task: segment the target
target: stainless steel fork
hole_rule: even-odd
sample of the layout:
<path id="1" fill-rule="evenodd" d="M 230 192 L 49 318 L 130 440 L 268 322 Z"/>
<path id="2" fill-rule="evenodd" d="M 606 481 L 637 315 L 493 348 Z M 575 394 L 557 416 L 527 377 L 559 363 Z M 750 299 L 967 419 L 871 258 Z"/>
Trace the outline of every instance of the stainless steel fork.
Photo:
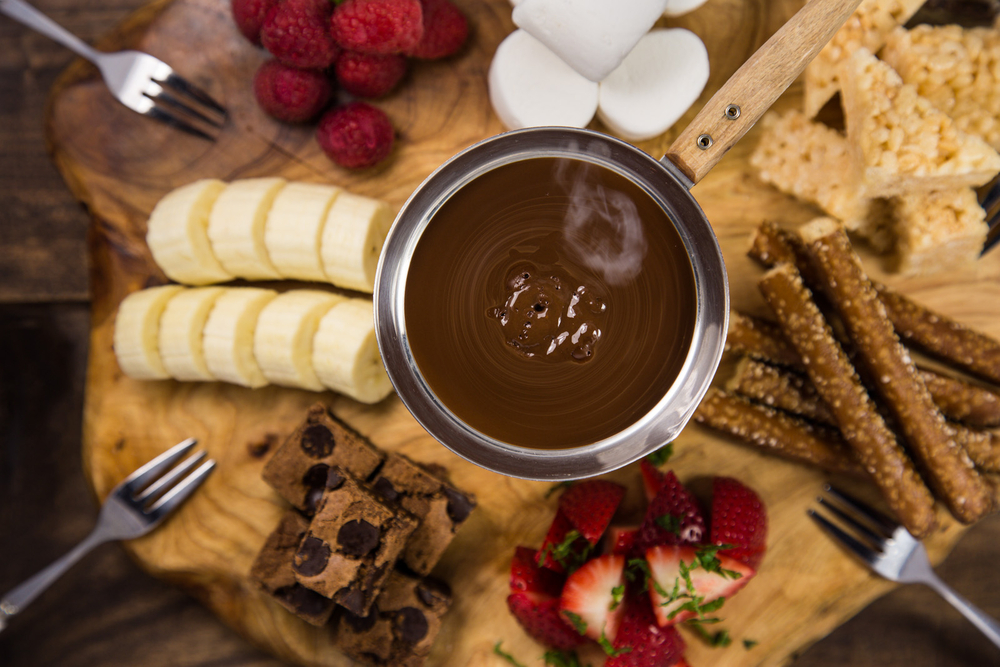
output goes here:
<path id="1" fill-rule="evenodd" d="M 836 488 L 826 485 L 825 490 L 831 499 L 821 497 L 817 500 L 838 522 L 833 521 L 810 509 L 807 513 L 841 545 L 886 579 L 906 583 L 922 583 L 928 585 L 960 612 L 997 646 L 1000 647 L 1000 624 L 982 611 L 960 596 L 937 576 L 932 569 L 924 545 L 900 525 L 888 517 Z"/>
<path id="2" fill-rule="evenodd" d="M 194 438 L 185 440 L 142 466 L 113 488 L 102 506 L 96 527 L 83 541 L 67 554 L 11 591 L 0 600 L 0 631 L 6 626 L 7 620 L 25 607 L 74 564 L 95 547 L 108 541 L 136 538 L 149 532 L 182 504 L 205 480 L 216 464 L 213 459 L 205 461 L 205 452 L 199 452 L 175 466 L 198 443 Z"/>
<path id="3" fill-rule="evenodd" d="M 149 54 L 136 51 L 105 53 L 97 51 L 22 0 L 0 0 L 0 12 L 55 40 L 96 65 L 113 95 L 126 106 L 141 114 L 168 124 L 196 136 L 212 140 L 212 136 L 195 125 L 200 125 L 213 131 L 222 127 L 226 118 L 226 110 L 206 93 L 176 74 L 170 66 Z"/>

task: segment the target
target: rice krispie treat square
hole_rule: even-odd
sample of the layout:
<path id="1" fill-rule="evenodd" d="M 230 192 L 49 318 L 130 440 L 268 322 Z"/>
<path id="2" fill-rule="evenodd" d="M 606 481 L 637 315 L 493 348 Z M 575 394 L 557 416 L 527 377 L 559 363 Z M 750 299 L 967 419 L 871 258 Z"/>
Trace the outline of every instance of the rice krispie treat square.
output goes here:
<path id="1" fill-rule="evenodd" d="M 805 70 L 804 108 L 807 117 L 813 118 L 840 88 L 838 66 L 860 47 L 875 53 L 882 47 L 889 32 L 906 22 L 923 4 L 925 0 L 864 0 Z"/>
<path id="2" fill-rule="evenodd" d="M 868 201 L 861 191 L 860 181 L 853 165 L 853 158 L 846 137 L 822 124 L 808 119 L 802 112 L 792 110 L 781 116 L 773 112 L 766 114 L 759 123 L 765 130 L 750 159 L 750 164 L 757 169 L 760 178 L 786 193 L 819 206 L 828 214 L 841 220 L 847 229 L 856 230 L 863 226 L 867 215 Z"/>
<path id="3" fill-rule="evenodd" d="M 973 187 L 987 183 L 1000 169 L 1000 155 L 982 140 L 959 130 L 951 119 L 918 94 L 915 86 L 904 84 L 896 72 L 866 49 L 858 49 L 843 63 L 840 73 L 843 103 L 849 143 L 867 195 L 873 197 L 888 197 L 910 193 Z"/>
<path id="4" fill-rule="evenodd" d="M 969 188 L 955 190 L 935 191 L 920 195 L 910 195 L 893 199 L 895 247 L 893 257 L 896 270 L 909 274 L 928 274 L 945 269 L 976 263 L 985 241 L 988 227 L 985 221 L 985 212 L 979 205 L 975 191 Z"/>
<path id="5" fill-rule="evenodd" d="M 916 86 L 918 93 L 954 121 L 958 129 L 981 138 L 995 149 L 1000 150 L 1000 31 L 995 28 L 977 28 L 965 29 L 956 25 L 939 26 L 919 25 L 908 31 L 900 28 L 891 31 L 880 57 L 896 70 L 904 82 Z"/>

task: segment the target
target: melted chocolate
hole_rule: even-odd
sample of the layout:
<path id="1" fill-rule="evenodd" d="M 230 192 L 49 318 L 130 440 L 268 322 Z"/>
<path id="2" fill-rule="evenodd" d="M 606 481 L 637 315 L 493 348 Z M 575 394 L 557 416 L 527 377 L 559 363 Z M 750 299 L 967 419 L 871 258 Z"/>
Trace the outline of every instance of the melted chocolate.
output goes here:
<path id="1" fill-rule="evenodd" d="M 468 425 L 500 441 L 531 448 L 564 448 L 590 444 L 621 431 L 650 411 L 675 381 L 691 344 L 696 311 L 694 281 L 690 260 L 675 227 L 663 209 L 638 186 L 612 170 L 577 160 L 537 157 L 493 169 L 470 182 L 443 204 L 417 243 L 407 275 L 404 307 L 406 335 L 419 371 L 442 403 Z M 565 331 L 568 335 L 547 352 Z M 574 316 L 568 317 L 572 295 Z"/>

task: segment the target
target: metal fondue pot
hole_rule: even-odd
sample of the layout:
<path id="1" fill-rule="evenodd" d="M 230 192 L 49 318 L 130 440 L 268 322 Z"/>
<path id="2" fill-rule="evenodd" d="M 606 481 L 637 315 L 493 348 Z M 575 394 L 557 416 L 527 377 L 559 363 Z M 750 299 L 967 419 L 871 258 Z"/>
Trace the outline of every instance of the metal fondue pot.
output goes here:
<path id="1" fill-rule="evenodd" d="M 510 476 L 542 480 L 560 480 L 586 477 L 614 470 L 641 458 L 676 437 L 685 426 L 710 385 L 722 356 L 729 315 L 729 289 L 723 257 L 710 223 L 690 190 L 775 101 L 861 1 L 811 0 L 749 59 L 708 103 L 659 161 L 633 146 L 602 133 L 569 128 L 533 128 L 501 134 L 478 143 L 450 159 L 423 182 L 403 206 L 388 235 L 379 262 L 374 298 L 377 337 L 382 359 L 399 396 L 416 419 L 436 439 L 457 454 L 482 467 Z M 650 411 L 622 431 L 597 442 L 566 449 L 535 449 L 510 445 L 477 431 L 453 414 L 429 387 L 415 361 L 407 339 L 405 309 L 408 268 L 419 239 L 443 204 L 469 183 L 495 168 L 539 157 L 572 158 L 612 170 L 637 184 L 672 220 L 688 253 L 694 278 L 696 309 L 692 341 L 677 379 Z"/>

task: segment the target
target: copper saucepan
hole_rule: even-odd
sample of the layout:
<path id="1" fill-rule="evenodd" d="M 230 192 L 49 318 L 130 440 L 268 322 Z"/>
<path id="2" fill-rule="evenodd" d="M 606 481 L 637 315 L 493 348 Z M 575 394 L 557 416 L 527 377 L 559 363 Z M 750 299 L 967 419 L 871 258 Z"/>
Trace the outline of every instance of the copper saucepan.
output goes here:
<path id="1" fill-rule="evenodd" d="M 811 0 L 765 43 L 710 100 L 660 160 L 618 139 L 594 131 L 551 127 L 525 129 L 494 136 L 459 153 L 431 174 L 404 204 L 389 233 L 380 258 L 374 296 L 377 340 L 383 361 L 400 398 L 419 423 L 443 445 L 479 466 L 507 475 L 529 479 L 556 480 L 583 478 L 617 469 L 653 451 L 679 434 L 709 387 L 722 355 L 729 315 L 729 289 L 723 257 L 711 225 L 690 190 L 756 122 L 859 5 L 861 0 Z M 694 273 L 696 311 L 692 341 L 679 375 L 653 409 L 625 429 L 598 442 L 565 449 L 533 449 L 504 443 L 465 424 L 432 391 L 415 361 L 408 342 L 404 304 L 409 264 L 419 239 L 443 204 L 463 187 L 494 168 L 538 157 L 572 158 L 611 169 L 635 183 L 659 205 L 674 224 L 684 244 Z"/>

